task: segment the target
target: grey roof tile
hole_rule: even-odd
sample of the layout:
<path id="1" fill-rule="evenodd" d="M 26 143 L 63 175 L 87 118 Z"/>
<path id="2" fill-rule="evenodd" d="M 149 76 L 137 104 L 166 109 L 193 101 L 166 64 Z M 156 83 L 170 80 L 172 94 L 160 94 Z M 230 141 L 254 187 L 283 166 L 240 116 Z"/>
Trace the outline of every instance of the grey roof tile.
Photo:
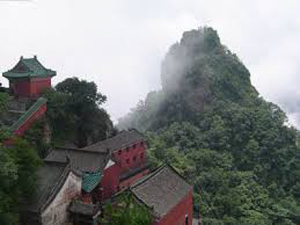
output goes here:
<path id="1" fill-rule="evenodd" d="M 94 216 L 98 213 L 100 212 L 100 207 L 98 205 L 92 204 L 86 204 L 78 201 L 73 201 L 69 207 L 69 211 L 75 214 L 79 214 L 89 216 Z"/>
<path id="2" fill-rule="evenodd" d="M 67 178 L 70 171 L 70 166 L 66 163 L 50 162 L 46 162 L 42 167 L 38 168 L 37 174 L 37 191 L 34 198 L 33 198 L 31 203 L 26 207 L 30 211 L 37 212 L 47 206 L 55 196 L 60 189 L 64 183 L 66 178 Z"/>
<path id="3" fill-rule="evenodd" d="M 86 147 L 84 149 L 92 151 L 104 152 L 108 149 L 111 151 L 115 151 L 136 143 L 143 140 L 144 139 L 143 135 L 136 130 L 132 129 L 134 130 L 124 131 L 120 132 L 120 133 L 113 137 L 97 143 Z"/>
<path id="4" fill-rule="evenodd" d="M 132 185 L 131 191 L 135 196 L 139 200 L 144 203 L 148 207 L 153 209 L 154 214 L 160 218 L 164 216 L 184 198 L 192 188 L 175 170 L 175 169 L 168 165 L 166 165 L 159 168 L 155 171 Z"/>
<path id="5" fill-rule="evenodd" d="M 99 152 L 87 151 L 83 149 L 65 148 L 61 147 L 52 150 L 45 159 L 45 161 L 47 161 L 66 162 L 67 158 L 69 158 L 72 169 L 73 169 L 80 172 L 98 172 L 103 170 L 107 163 L 109 159 L 109 153 L 107 152 Z"/>

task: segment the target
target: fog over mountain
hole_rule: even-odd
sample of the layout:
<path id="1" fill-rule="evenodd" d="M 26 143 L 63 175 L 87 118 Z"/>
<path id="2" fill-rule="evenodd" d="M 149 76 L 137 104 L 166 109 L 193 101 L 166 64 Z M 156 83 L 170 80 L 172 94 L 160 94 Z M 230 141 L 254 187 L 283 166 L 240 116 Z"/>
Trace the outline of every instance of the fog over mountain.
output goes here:
<path id="1" fill-rule="evenodd" d="M 105 107 L 115 120 L 122 116 L 135 106 L 139 99 L 143 99 L 150 90 L 160 89 L 160 68 L 163 58 L 172 43 L 180 40 L 181 34 L 186 30 L 194 29 L 200 26 L 207 25 L 214 27 L 219 33 L 223 43 L 239 56 L 251 73 L 251 79 L 252 83 L 263 97 L 280 105 L 289 115 L 292 123 L 300 127 L 299 78 L 300 45 L 298 43 L 300 36 L 299 26 L 300 20 L 298 13 L 300 2 L 295 0 L 279 1 L 264 0 L 245 1 L 189 0 L 185 1 L 177 0 L 165 0 L 141 1 L 133 0 L 121 1 L 113 0 L 109 1 L 57 0 L 7 1 L 0 1 L 0 69 L 1 73 L 13 66 L 22 54 L 26 57 L 36 55 L 46 66 L 58 71 L 58 75 L 54 80 L 55 84 L 69 76 L 78 76 L 83 79 L 94 80 L 98 85 L 100 90 L 108 96 L 109 102 Z M 1 76 L 0 81 L 7 85 L 6 81 Z"/>

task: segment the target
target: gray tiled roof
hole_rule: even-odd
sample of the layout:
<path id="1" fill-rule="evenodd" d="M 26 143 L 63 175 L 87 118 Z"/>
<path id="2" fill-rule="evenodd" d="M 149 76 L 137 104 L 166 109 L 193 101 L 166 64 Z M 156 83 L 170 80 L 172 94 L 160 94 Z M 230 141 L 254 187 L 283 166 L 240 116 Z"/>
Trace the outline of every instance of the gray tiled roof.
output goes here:
<path id="1" fill-rule="evenodd" d="M 132 129 L 134 130 L 124 131 L 120 132 L 120 133 L 113 137 L 97 143 L 86 147 L 83 149 L 94 151 L 104 152 L 108 149 L 111 151 L 118 150 L 138 142 L 143 140 L 143 135 L 136 130 Z"/>
<path id="2" fill-rule="evenodd" d="M 45 159 L 45 161 L 49 161 L 64 162 L 69 158 L 72 169 L 75 169 L 76 171 L 83 172 L 98 172 L 103 170 L 107 163 L 109 159 L 109 153 L 107 152 L 99 152 L 87 151 L 83 149 L 66 148 L 60 147 L 62 148 L 57 148 L 52 150 Z"/>
<path id="3" fill-rule="evenodd" d="M 37 192 L 34 199 L 32 201 L 27 207 L 28 210 L 33 212 L 37 212 L 41 210 L 47 206 L 55 196 L 60 189 L 64 183 L 66 178 L 67 178 L 70 171 L 70 167 L 67 163 L 47 162 L 43 166 L 38 169 L 37 174 Z"/>
<path id="4" fill-rule="evenodd" d="M 75 214 L 79 214 L 89 216 L 93 216 L 100 212 L 100 207 L 96 206 L 98 205 L 90 204 L 86 204 L 78 201 L 73 201 L 69 207 L 69 211 Z"/>
<path id="5" fill-rule="evenodd" d="M 164 216 L 184 198 L 192 188 L 175 170 L 175 169 L 168 165 L 166 165 L 159 168 L 155 171 L 142 179 L 136 183 L 131 187 L 131 192 L 142 202 L 150 208 L 153 208 L 154 215 L 158 216 L 160 219 Z"/>

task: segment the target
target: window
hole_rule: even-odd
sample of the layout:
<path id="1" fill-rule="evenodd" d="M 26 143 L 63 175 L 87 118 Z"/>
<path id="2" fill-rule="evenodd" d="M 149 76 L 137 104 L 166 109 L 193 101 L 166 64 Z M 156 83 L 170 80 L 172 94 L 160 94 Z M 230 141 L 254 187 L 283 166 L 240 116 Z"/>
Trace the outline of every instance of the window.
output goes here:
<path id="1" fill-rule="evenodd" d="M 126 159 L 126 163 L 129 164 L 130 162 L 130 160 L 128 159 Z"/>
<path id="2" fill-rule="evenodd" d="M 118 155 L 121 155 L 122 151 L 120 149 L 118 152 Z"/>
<path id="3" fill-rule="evenodd" d="M 144 157 L 144 153 L 141 153 L 140 158 L 143 159 Z"/>
<path id="4" fill-rule="evenodd" d="M 134 163 L 136 160 L 136 156 L 134 156 L 133 159 Z"/>
<path id="5" fill-rule="evenodd" d="M 185 216 L 185 225 L 189 225 L 189 219 L 187 213 Z"/>
<path id="6" fill-rule="evenodd" d="M 136 144 L 134 144 L 133 147 L 133 149 L 136 149 Z"/>

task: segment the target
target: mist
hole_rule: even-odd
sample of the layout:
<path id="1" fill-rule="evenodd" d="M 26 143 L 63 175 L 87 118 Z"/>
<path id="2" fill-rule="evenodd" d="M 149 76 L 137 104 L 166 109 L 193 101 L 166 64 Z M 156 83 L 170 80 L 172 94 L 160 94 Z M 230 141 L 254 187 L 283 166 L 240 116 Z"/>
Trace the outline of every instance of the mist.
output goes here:
<path id="1" fill-rule="evenodd" d="M 82 79 L 92 80 L 96 82 L 100 91 L 108 96 L 108 101 L 105 107 L 112 116 L 113 121 L 129 112 L 135 106 L 140 99 L 144 99 L 149 91 L 161 89 L 160 69 L 161 63 L 170 46 L 181 38 L 182 32 L 206 25 L 214 27 L 218 32 L 224 44 L 239 56 L 251 73 L 252 83 L 264 98 L 280 105 L 289 115 L 292 123 L 300 127 L 299 115 L 299 81 L 298 77 L 300 54 L 300 47 L 298 43 L 300 36 L 298 11 L 300 4 L 297 0 L 291 0 L 283 2 L 267 0 L 262 2 L 257 0 L 249 2 L 235 0 L 229 1 L 187 0 L 189 1 L 171 0 L 143 2 L 135 0 L 122 1 L 70 0 L 34 0 L 30 1 L 0 1 L 0 73 L 4 72 L 12 67 L 18 61 L 20 56 L 29 57 L 36 55 L 46 67 L 56 70 L 58 74 L 52 83 L 56 84 L 69 76 L 77 76 Z M 7 86 L 7 81 L 1 77 L 0 82 Z"/>

